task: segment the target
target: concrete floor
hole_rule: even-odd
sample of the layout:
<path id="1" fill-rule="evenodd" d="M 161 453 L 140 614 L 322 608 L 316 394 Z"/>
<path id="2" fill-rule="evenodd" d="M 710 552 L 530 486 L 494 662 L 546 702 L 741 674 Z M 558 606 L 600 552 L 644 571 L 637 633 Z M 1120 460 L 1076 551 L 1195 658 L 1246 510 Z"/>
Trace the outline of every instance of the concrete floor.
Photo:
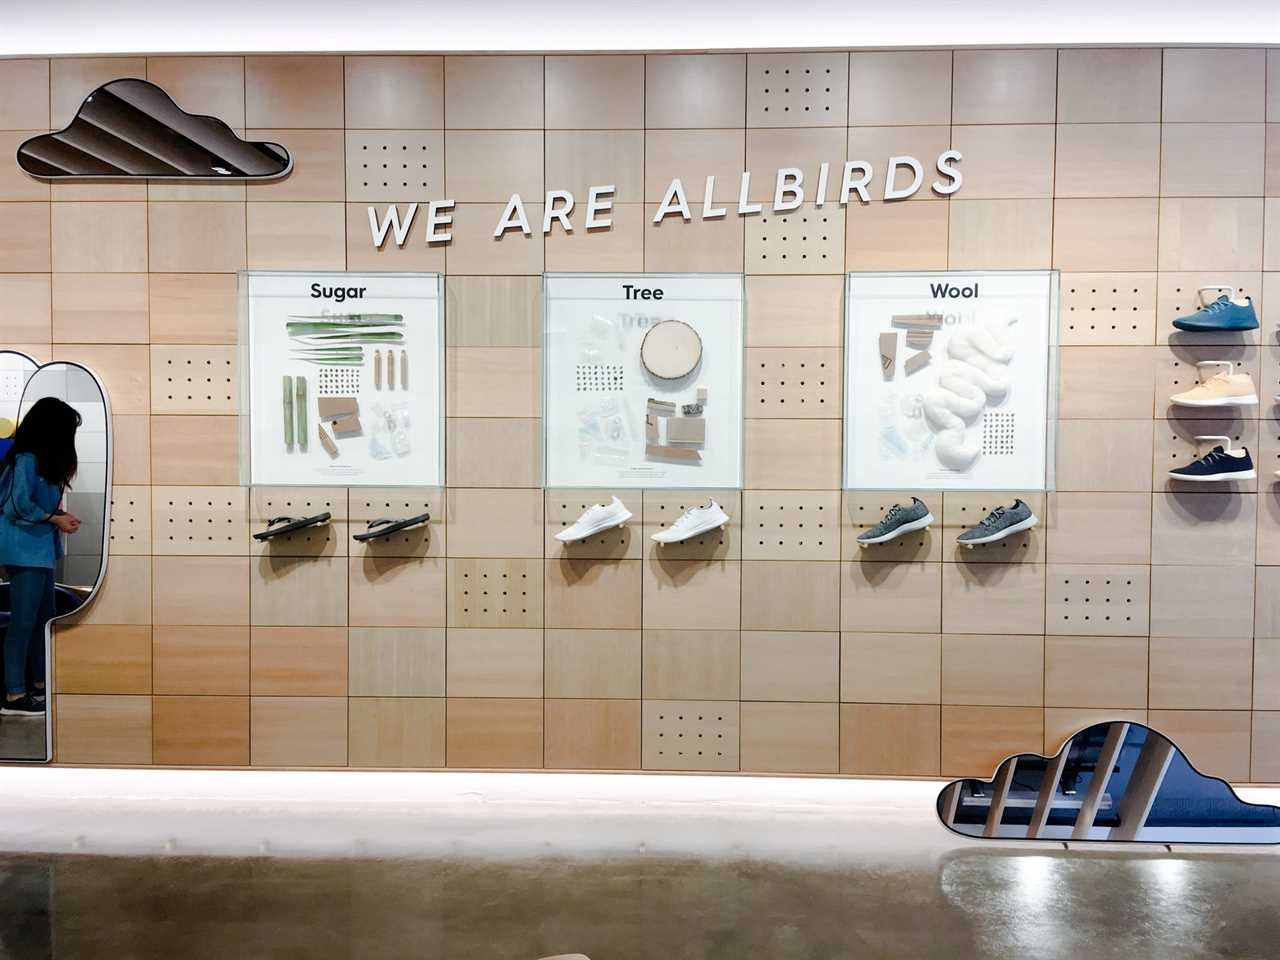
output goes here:
<path id="1" fill-rule="evenodd" d="M 903 958 L 1115 958 L 1274 958 L 1280 937 L 1280 858 L 1233 855 L 1132 857 L 1072 851 L 1047 854 L 974 850 L 945 857 L 939 864 L 818 869 L 755 861 L 714 862 L 645 857 L 590 863 L 549 860 L 514 863 L 52 856 L 0 857 L 0 956 L 8 958 L 148 958 L 305 957 L 526 960 L 575 951 L 600 960 Z"/>
<path id="2" fill-rule="evenodd" d="M 0 910 L 0 958 L 424 958 L 428 960 L 528 960 L 574 952 L 596 960 L 909 960 L 986 958 L 1052 960 L 1275 959 L 1280 938 L 1280 847 L 1072 846 L 969 839 L 945 831 L 935 816 L 938 782 L 643 775 L 101 770 L 0 767 L 0 851 Z M 1272 802 L 1275 790 L 1252 789 L 1249 798 Z"/>

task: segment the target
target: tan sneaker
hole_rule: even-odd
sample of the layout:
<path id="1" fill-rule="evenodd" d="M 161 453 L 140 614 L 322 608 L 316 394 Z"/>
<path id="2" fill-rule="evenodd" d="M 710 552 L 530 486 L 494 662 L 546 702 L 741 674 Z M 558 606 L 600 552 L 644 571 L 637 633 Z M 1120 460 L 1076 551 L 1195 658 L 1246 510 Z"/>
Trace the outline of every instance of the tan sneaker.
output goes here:
<path id="1" fill-rule="evenodd" d="M 1253 380 L 1248 373 L 1229 374 L 1225 373 L 1218 373 L 1201 384 L 1188 391 L 1170 396 L 1170 402 L 1176 405 L 1192 407 L 1249 406 L 1259 404 Z"/>

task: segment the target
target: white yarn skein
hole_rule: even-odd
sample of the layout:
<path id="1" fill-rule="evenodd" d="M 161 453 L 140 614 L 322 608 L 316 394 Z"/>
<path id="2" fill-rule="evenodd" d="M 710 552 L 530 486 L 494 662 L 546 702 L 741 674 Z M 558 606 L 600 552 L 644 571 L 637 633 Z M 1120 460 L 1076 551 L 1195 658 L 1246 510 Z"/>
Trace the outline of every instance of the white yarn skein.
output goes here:
<path id="1" fill-rule="evenodd" d="M 984 326 L 962 327 L 950 337 L 947 347 L 949 359 L 942 367 L 935 386 L 924 395 L 923 408 L 928 422 L 935 432 L 935 450 L 941 465 L 954 470 L 968 469 L 981 453 L 981 434 L 968 435 L 967 426 L 990 405 L 998 404 L 1007 396 L 1010 386 L 1007 367 L 1014 355 L 1014 346 L 1006 336 L 1008 327 L 1017 321 L 1012 320 L 990 321 Z"/>

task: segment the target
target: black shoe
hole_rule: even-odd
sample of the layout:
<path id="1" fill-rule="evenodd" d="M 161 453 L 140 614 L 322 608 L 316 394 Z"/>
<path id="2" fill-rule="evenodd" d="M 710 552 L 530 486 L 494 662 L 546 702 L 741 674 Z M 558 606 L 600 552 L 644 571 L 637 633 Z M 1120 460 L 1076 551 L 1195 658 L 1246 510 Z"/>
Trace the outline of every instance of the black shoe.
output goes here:
<path id="1" fill-rule="evenodd" d="M 6 699 L 0 707 L 0 715 L 22 717 L 43 717 L 45 713 L 45 704 L 36 702 L 30 695 L 25 695 L 19 699 L 11 701 Z"/>
<path id="2" fill-rule="evenodd" d="M 1198 482 L 1209 482 L 1254 479 L 1257 474 L 1247 448 L 1228 452 L 1220 444 L 1203 457 L 1186 466 L 1170 470 L 1169 476 L 1178 480 Z"/>

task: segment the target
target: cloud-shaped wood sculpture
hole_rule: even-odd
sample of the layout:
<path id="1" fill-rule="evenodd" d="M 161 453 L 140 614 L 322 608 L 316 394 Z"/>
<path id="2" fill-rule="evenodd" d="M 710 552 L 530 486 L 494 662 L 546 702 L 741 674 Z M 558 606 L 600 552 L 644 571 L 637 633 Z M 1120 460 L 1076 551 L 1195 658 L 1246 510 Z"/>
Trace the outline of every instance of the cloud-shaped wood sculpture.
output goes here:
<path id="1" fill-rule="evenodd" d="M 1244 802 L 1224 780 L 1199 772 L 1166 736 L 1140 723 L 1113 721 L 1096 724 L 1072 736 L 1054 757 L 1026 753 L 1003 760 L 992 780 L 958 779 L 943 789 L 937 801 L 938 814 L 948 829 L 967 836 L 1001 840 L 1022 839 L 1049 841 L 1133 841 L 1153 843 L 1280 844 L 1280 807 Z"/>
<path id="2" fill-rule="evenodd" d="M 86 97 L 70 124 L 62 130 L 33 137 L 19 145 L 16 162 L 25 173 L 44 180 L 146 178 L 151 179 L 246 180 L 275 179 L 289 174 L 293 161 L 287 149 L 278 143 L 245 141 L 219 118 L 186 113 L 163 89 L 142 79 L 117 79 L 99 87 Z"/>

